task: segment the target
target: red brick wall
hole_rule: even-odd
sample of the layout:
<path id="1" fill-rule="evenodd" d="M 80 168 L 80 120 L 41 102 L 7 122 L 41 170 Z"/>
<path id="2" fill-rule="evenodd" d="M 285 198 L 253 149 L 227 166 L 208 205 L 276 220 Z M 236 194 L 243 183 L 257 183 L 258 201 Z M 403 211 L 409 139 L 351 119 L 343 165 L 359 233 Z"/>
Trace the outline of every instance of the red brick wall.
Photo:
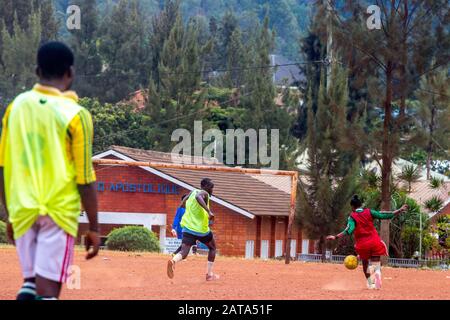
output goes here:
<path id="1" fill-rule="evenodd" d="M 176 210 L 181 200 L 181 196 L 190 192 L 182 187 L 177 186 L 178 194 L 145 193 L 141 192 L 112 192 L 109 187 L 111 183 L 152 184 L 154 189 L 160 184 L 169 186 L 171 188 L 176 185 L 168 181 L 137 167 L 115 166 L 96 166 L 97 182 L 105 182 L 105 191 L 98 191 L 99 211 L 104 212 L 123 212 L 144 213 L 167 214 L 167 225 L 166 236 L 171 237 L 170 233 Z M 212 227 L 217 244 L 219 254 L 231 256 L 244 256 L 246 241 L 251 240 L 255 241 L 255 256 L 260 257 L 260 240 L 266 240 L 273 241 L 269 248 L 269 257 L 273 257 L 275 250 L 274 240 L 283 240 L 283 248 L 285 244 L 285 234 L 287 221 L 285 217 L 274 218 L 275 224 L 272 230 L 272 217 L 260 217 L 260 239 L 257 239 L 258 218 L 250 219 L 223 206 L 212 202 L 210 207 L 216 216 L 215 223 Z M 122 227 L 101 225 L 102 235 L 106 235 L 115 227 Z M 80 233 L 86 231 L 87 226 L 82 224 L 80 228 Z M 293 231 L 293 239 L 297 238 L 298 234 Z M 159 232 L 159 227 L 154 230 Z"/>

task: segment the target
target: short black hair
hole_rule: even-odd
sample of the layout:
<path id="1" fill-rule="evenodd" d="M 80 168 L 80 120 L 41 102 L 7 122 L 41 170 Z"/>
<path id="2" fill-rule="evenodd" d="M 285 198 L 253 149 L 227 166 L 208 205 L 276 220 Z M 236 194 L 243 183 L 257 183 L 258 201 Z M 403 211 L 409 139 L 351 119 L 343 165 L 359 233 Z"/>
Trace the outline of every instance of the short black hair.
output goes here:
<path id="1" fill-rule="evenodd" d="M 61 42 L 52 41 L 44 44 L 39 48 L 37 56 L 37 64 L 43 78 L 48 79 L 61 79 L 70 69 L 74 64 L 74 55 L 72 51 L 68 46 Z"/>
<path id="2" fill-rule="evenodd" d="M 354 195 L 351 200 L 350 203 L 351 206 L 355 208 L 360 208 L 362 206 L 362 202 L 359 198 L 358 195 Z"/>
<path id="3" fill-rule="evenodd" d="M 204 178 L 203 180 L 202 178 L 201 185 L 202 189 L 204 187 L 209 187 L 209 186 L 213 187 L 214 185 L 214 184 L 210 178 Z"/>

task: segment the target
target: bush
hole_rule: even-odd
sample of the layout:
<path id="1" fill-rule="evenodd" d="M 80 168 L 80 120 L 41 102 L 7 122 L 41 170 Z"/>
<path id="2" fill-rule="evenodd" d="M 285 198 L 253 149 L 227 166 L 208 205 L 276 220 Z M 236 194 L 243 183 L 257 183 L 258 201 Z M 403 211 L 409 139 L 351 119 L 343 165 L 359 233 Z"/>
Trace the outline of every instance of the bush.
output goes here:
<path id="1" fill-rule="evenodd" d="M 2 221 L 0 221 L 0 243 L 8 243 L 6 232 L 6 224 Z"/>
<path id="2" fill-rule="evenodd" d="M 160 250 L 159 241 L 154 233 L 143 227 L 137 226 L 130 226 L 126 227 L 120 228 L 114 230 L 108 235 L 108 239 L 106 243 L 107 248 L 111 250 L 126 251 L 142 251 L 159 252 Z"/>

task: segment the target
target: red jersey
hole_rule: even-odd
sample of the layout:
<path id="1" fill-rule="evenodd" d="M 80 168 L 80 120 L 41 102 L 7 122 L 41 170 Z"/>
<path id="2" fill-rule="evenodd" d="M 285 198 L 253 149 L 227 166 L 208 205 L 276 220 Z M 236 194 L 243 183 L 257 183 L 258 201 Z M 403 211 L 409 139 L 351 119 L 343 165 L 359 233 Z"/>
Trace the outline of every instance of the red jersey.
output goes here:
<path id="1" fill-rule="evenodd" d="M 354 234 L 355 240 L 356 242 L 365 241 L 369 239 L 379 239 L 379 236 L 374 224 L 373 218 L 370 209 L 365 208 L 362 212 L 352 212 L 351 217 L 356 223 Z"/>
<path id="2" fill-rule="evenodd" d="M 388 255 L 386 245 L 382 242 L 374 225 L 373 218 L 371 210 L 366 208 L 361 212 L 352 212 L 350 217 L 354 220 L 356 224 L 354 232 L 355 242 L 355 249 L 358 254 L 360 258 L 364 260 L 369 259 L 374 256 L 383 256 Z"/>

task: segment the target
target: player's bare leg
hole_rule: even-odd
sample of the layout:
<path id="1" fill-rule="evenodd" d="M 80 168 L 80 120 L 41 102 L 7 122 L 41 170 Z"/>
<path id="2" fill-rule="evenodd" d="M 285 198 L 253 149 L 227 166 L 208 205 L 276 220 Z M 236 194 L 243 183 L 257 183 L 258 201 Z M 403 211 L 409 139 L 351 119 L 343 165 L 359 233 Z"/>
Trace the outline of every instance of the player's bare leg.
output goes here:
<path id="1" fill-rule="evenodd" d="M 209 281 L 215 280 L 219 279 L 219 276 L 213 273 L 212 270 L 216 255 L 216 247 L 215 240 L 213 239 L 208 243 L 206 244 L 209 250 L 208 255 L 207 269 L 206 280 Z"/>
<path id="2" fill-rule="evenodd" d="M 373 289 L 375 288 L 375 284 L 373 280 L 372 273 L 374 273 L 370 270 L 369 261 L 369 260 L 365 259 L 367 260 L 362 260 L 363 267 L 363 271 L 365 276 L 367 280 L 367 285 L 368 289 Z"/>
<path id="3" fill-rule="evenodd" d="M 36 278 L 36 291 L 38 299 L 45 300 L 56 300 L 59 298 L 61 290 L 62 284 L 59 282 L 52 281 L 37 275 Z"/>
<path id="4" fill-rule="evenodd" d="M 172 279 L 174 276 L 175 264 L 183 260 L 188 256 L 191 246 L 187 244 L 183 243 L 182 243 L 180 252 L 175 255 L 172 259 L 168 261 L 167 268 L 167 273 L 168 277 Z"/>

